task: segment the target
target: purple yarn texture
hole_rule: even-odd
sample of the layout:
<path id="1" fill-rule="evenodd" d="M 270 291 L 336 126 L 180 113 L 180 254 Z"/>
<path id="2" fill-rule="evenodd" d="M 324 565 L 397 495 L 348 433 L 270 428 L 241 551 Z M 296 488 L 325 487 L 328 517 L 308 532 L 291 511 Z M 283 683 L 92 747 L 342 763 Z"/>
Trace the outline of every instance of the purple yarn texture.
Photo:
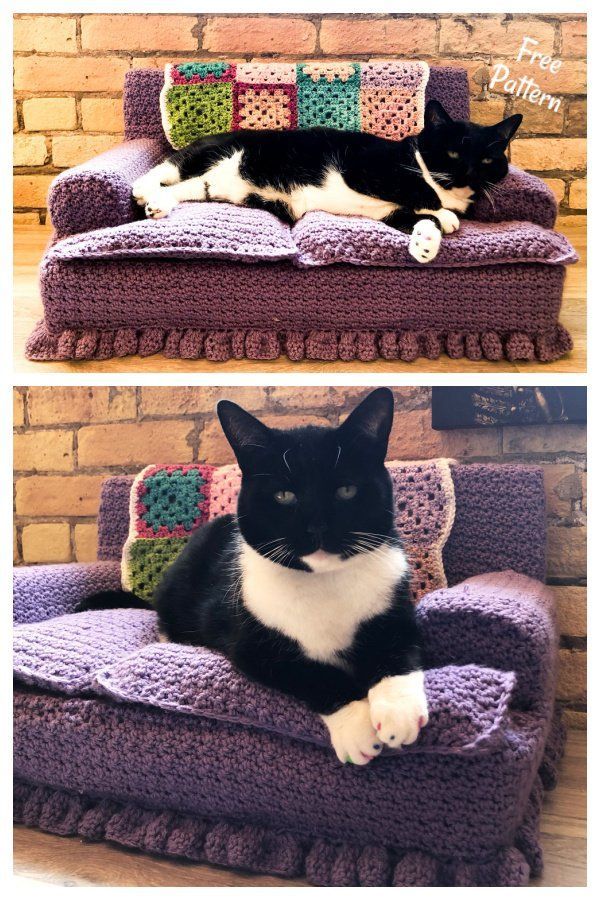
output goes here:
<path id="1" fill-rule="evenodd" d="M 146 222 L 131 198 L 131 183 L 169 152 L 162 130 L 158 100 L 164 73 L 140 69 L 127 74 L 124 97 L 126 141 L 93 160 L 61 174 L 50 188 L 49 207 L 56 237 L 41 266 L 41 288 L 45 316 L 27 341 L 26 354 L 33 360 L 101 360 L 132 355 L 223 361 L 230 359 L 270 360 L 285 354 L 291 360 L 351 361 L 437 359 L 443 352 L 453 359 L 555 361 L 573 348 L 570 336 L 558 321 L 566 265 L 577 258 L 565 239 L 551 231 L 556 215 L 556 201 L 542 180 L 513 168 L 494 194 L 494 201 L 479 199 L 458 234 L 444 240 L 439 257 L 432 265 L 418 267 L 406 252 L 407 237 L 381 224 L 312 214 L 290 230 L 265 212 L 185 204 L 161 222 Z M 457 118 L 468 116 L 468 82 L 464 69 L 432 67 L 426 99 L 438 99 Z"/>

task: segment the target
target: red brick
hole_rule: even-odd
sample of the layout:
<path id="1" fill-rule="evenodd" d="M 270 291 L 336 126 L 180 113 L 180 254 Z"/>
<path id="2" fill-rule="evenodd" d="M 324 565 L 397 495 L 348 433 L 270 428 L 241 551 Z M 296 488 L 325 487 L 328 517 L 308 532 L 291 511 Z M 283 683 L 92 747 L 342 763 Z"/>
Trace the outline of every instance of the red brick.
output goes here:
<path id="1" fill-rule="evenodd" d="M 147 465 L 151 463 L 181 463 L 191 461 L 193 456 L 190 440 L 195 426 L 190 421 L 149 422 L 142 423 L 91 425 L 78 430 L 78 461 L 80 467 Z"/>
<path id="2" fill-rule="evenodd" d="M 559 669 L 557 695 L 559 700 L 585 700 L 587 693 L 587 653 L 578 650 L 560 649 L 559 654 Z"/>
<path id="3" fill-rule="evenodd" d="M 72 17 L 49 15 L 14 16 L 13 49 L 18 52 L 28 52 L 33 51 L 47 53 L 77 53 L 76 34 L 76 19 Z"/>
<path id="4" fill-rule="evenodd" d="M 569 199 L 569 207 L 573 209 L 584 210 L 587 208 L 587 179 L 579 179 L 572 182 L 570 186 Z"/>
<path id="5" fill-rule="evenodd" d="M 574 452 L 579 453 L 586 453 L 586 429 L 584 425 L 569 425 L 561 424 L 560 426 L 554 425 L 522 426 L 507 426 L 503 428 L 503 452 L 513 454 Z"/>
<path id="6" fill-rule="evenodd" d="M 436 52 L 436 23 L 433 18 L 411 17 L 396 19 L 382 17 L 370 19 L 324 19 L 321 24 L 320 45 L 323 52 L 327 54 L 385 54 L 431 56 Z"/>
<path id="7" fill-rule="evenodd" d="M 547 510 L 548 514 L 557 517 L 565 517 L 571 513 L 571 500 L 580 500 L 582 496 L 581 477 L 572 464 L 545 465 L 543 469 Z"/>
<path id="8" fill-rule="evenodd" d="M 42 174 L 21 174 L 13 176 L 13 202 L 15 207 L 38 207 L 42 208 L 46 206 L 48 189 L 55 176 Z"/>
<path id="9" fill-rule="evenodd" d="M 13 464 L 15 471 L 71 471 L 74 465 L 73 452 L 73 437 L 72 432 L 59 429 L 50 429 L 22 432 L 14 435 L 13 444 L 14 457 Z"/>
<path id="10" fill-rule="evenodd" d="M 136 416 L 136 387 L 76 387 L 44 386 L 28 388 L 28 400 L 30 424 L 35 425 L 130 420 Z"/>
<path id="11" fill-rule="evenodd" d="M 24 425 L 25 420 L 24 399 L 23 395 L 13 387 L 13 426 L 18 427 Z"/>
<path id="12" fill-rule="evenodd" d="M 103 14 L 101 15 L 83 15 L 81 23 L 82 47 L 84 51 L 113 50 L 149 51 L 158 50 L 166 51 L 170 50 L 177 51 L 196 50 L 199 42 L 192 32 L 197 23 L 197 17 L 189 15 L 159 15 L 155 14 L 127 15 L 120 14 L 114 15 Z"/>
<path id="13" fill-rule="evenodd" d="M 586 139 L 580 138 L 533 138 L 517 139 L 511 143 L 511 161 L 518 167 L 535 171 L 541 171 L 558 170 L 562 171 L 581 170 L 586 167 L 587 155 Z"/>
<path id="14" fill-rule="evenodd" d="M 98 92 L 122 90 L 125 74 L 129 68 L 129 60 L 121 57 L 98 57 L 81 55 L 75 58 L 63 57 L 32 56 L 16 57 L 14 63 L 14 90 L 27 92 L 48 91 Z"/>
<path id="15" fill-rule="evenodd" d="M 408 460 L 415 459 L 426 459 L 438 457 L 465 458 L 497 455 L 499 442 L 498 433 L 495 428 L 483 429 L 455 429 L 448 431 L 434 431 L 431 427 L 431 413 L 428 409 L 402 412 L 395 416 L 389 443 L 388 459 Z"/>
<path id="16" fill-rule="evenodd" d="M 585 578 L 587 565 L 587 546 L 586 542 L 587 532 L 584 526 L 568 527 L 551 523 L 548 526 L 547 551 L 547 571 L 549 576 L 564 578 Z"/>
<path id="17" fill-rule="evenodd" d="M 97 560 L 98 528 L 96 524 L 90 523 L 84 523 L 80 524 L 76 524 L 74 530 L 75 559 L 79 562 L 91 562 Z"/>
<path id="18" fill-rule="evenodd" d="M 276 53 L 294 55 L 313 53 L 316 45 L 316 29 L 313 23 L 305 19 L 288 17 L 255 16 L 257 17 L 230 17 L 210 18 L 203 31 L 202 46 L 206 51 L 227 54 L 233 53 L 257 53 L 261 54 Z"/>
<path id="19" fill-rule="evenodd" d="M 122 98 L 82 98 L 81 103 L 82 125 L 85 132 L 122 133 L 124 128 Z"/>
<path id="20" fill-rule="evenodd" d="M 492 77 L 496 76 L 496 65 L 501 64 L 509 69 L 509 74 L 506 81 L 517 80 L 517 90 L 521 78 L 531 79 L 542 91 L 560 98 L 565 94 L 582 94 L 586 92 L 587 78 L 587 68 L 585 60 L 563 60 L 558 72 L 554 73 L 547 69 L 542 69 L 536 64 L 532 65 L 525 60 L 518 62 L 514 60 L 498 59 L 494 58 L 491 68 Z M 506 90 L 503 85 L 505 72 L 503 68 L 499 72 L 501 79 L 491 89 L 500 94 Z"/>
<path id="21" fill-rule="evenodd" d="M 16 483 L 16 514 L 23 516 L 90 516 L 97 515 L 101 485 L 104 479 L 104 475 L 81 475 L 35 475 L 19 478 Z"/>
<path id="22" fill-rule="evenodd" d="M 71 560 L 70 527 L 68 523 L 35 523 L 25 525 L 22 532 L 22 538 L 23 558 L 25 563 L 63 563 Z"/>
<path id="23" fill-rule="evenodd" d="M 585 58 L 587 53 L 587 21 L 585 17 L 572 21 L 566 21 L 561 23 L 562 40 L 562 46 L 561 57 L 580 57 Z"/>
<path id="24" fill-rule="evenodd" d="M 108 150 L 118 142 L 118 138 L 113 134 L 106 134 L 90 135 L 78 133 L 71 135 L 58 135 L 53 137 L 52 144 L 52 162 L 57 167 L 71 167 L 86 161 Z"/>
<path id="25" fill-rule="evenodd" d="M 48 155 L 45 136 L 41 135 L 16 134 L 13 139 L 13 164 L 16 166 L 28 167 L 43 166 L 47 159 Z"/>
<path id="26" fill-rule="evenodd" d="M 177 416 L 183 414 L 214 413 L 217 402 L 221 399 L 229 399 L 251 410 L 262 409 L 266 404 L 267 396 L 265 388 L 255 387 L 242 388 L 238 387 L 223 387 L 188 386 L 184 387 L 141 387 L 141 412 L 143 416 Z"/>
<path id="27" fill-rule="evenodd" d="M 517 55 L 524 37 L 529 36 L 540 42 L 534 49 L 548 55 L 553 55 L 554 43 L 554 25 L 536 19 L 529 21 L 509 19 L 503 16 L 454 16 L 440 20 L 440 53 L 462 54 L 492 53 L 513 58 Z"/>
<path id="28" fill-rule="evenodd" d="M 575 637 L 585 637 L 587 633 L 587 611 L 586 602 L 587 588 L 577 586 L 554 586 L 551 588 L 557 607 L 559 628 L 560 634 Z"/>
<path id="29" fill-rule="evenodd" d="M 74 97 L 37 97 L 23 100 L 23 116 L 25 129 L 29 131 L 41 131 L 46 132 L 51 131 L 74 130 L 77 126 L 76 102 Z"/>
<path id="30" fill-rule="evenodd" d="M 562 133 L 565 115 L 565 105 L 562 101 L 558 111 L 548 109 L 546 106 L 541 107 L 526 100 L 515 100 L 511 113 L 519 113 L 523 115 L 523 121 L 519 130 L 519 134 L 529 133 L 534 134 L 558 134 Z"/>

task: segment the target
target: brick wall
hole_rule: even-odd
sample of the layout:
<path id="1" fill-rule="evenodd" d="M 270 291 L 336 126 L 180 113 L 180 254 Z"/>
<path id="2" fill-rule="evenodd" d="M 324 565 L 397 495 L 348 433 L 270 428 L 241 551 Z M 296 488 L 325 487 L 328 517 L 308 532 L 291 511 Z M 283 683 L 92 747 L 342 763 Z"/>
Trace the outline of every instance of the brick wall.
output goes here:
<path id="1" fill-rule="evenodd" d="M 87 15 L 16 15 L 14 25 L 15 69 L 14 140 L 14 200 L 16 221 L 44 221 L 47 188 L 55 174 L 106 149 L 119 140 L 122 130 L 121 94 L 125 72 L 133 67 L 162 67 L 166 61 L 220 58 L 252 59 L 256 58 L 375 57 L 415 57 L 446 64 L 463 64 L 471 75 L 484 64 L 508 63 L 514 75 L 531 75 L 543 89 L 561 98 L 560 112 L 553 112 L 507 94 L 493 92 L 488 102 L 472 102 L 473 120 L 489 124 L 516 110 L 524 114 L 524 124 L 513 146 L 513 162 L 544 177 L 560 201 L 562 214 L 584 213 L 586 205 L 586 18 L 580 14 L 518 15 L 287 15 Z M 553 75 L 515 60 L 523 36 L 537 38 L 541 51 L 563 60 L 560 73 Z M 471 81 L 474 97 L 480 89 Z"/>
<path id="2" fill-rule="evenodd" d="M 219 464 L 234 460 L 214 414 L 214 405 L 222 395 L 238 401 L 273 424 L 336 423 L 368 388 L 284 387 L 212 388 L 166 387 L 21 387 L 14 389 L 15 545 L 14 556 L 16 564 L 94 560 L 96 555 L 96 520 L 101 482 L 109 474 L 134 473 L 150 462 L 208 461 Z M 560 695 L 573 725 L 585 725 L 586 643 L 586 504 L 585 500 L 586 434 L 582 425 L 469 429 L 435 433 L 430 426 L 430 388 L 421 387 L 395 389 L 397 413 L 388 456 L 407 459 L 449 456 L 468 461 L 517 461 L 544 465 L 549 529 L 548 575 L 557 599 L 562 633 Z"/>

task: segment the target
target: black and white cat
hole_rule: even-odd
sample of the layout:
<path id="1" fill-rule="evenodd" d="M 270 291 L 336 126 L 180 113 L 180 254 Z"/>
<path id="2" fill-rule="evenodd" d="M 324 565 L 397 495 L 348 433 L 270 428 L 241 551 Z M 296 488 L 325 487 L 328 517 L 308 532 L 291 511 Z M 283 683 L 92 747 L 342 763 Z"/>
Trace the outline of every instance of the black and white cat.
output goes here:
<path id="1" fill-rule="evenodd" d="M 243 472 L 237 516 L 224 515 L 196 530 L 154 592 L 161 633 L 167 641 L 210 647 L 224 653 L 248 677 L 297 698 L 323 717 L 339 760 L 364 765 L 380 753 L 384 745 L 396 747 L 414 742 L 429 717 L 424 689 L 419 631 L 408 590 L 410 569 L 394 527 L 391 479 L 384 465 L 393 414 L 393 397 L 390 390 L 382 387 L 369 394 L 338 428 L 309 426 L 288 430 L 270 428 L 229 400 L 218 403 L 218 416 Z M 146 605 L 126 592 L 107 592 L 85 600 L 80 609 Z"/>
<path id="2" fill-rule="evenodd" d="M 516 114 L 495 125 L 487 126 L 452 120 L 438 101 L 431 101 L 426 105 L 424 129 L 418 136 L 395 141 L 364 133 L 322 128 L 295 131 L 245 130 L 203 138 L 176 152 L 133 183 L 133 197 L 151 219 L 166 217 L 179 202 L 212 200 L 265 209 L 291 224 L 310 211 L 321 210 L 332 214 L 366 216 L 402 230 L 412 230 L 409 252 L 419 263 L 431 262 L 438 253 L 442 236 L 460 228 L 457 213 L 464 214 L 479 191 L 488 191 L 508 173 L 506 150 L 523 118 Z"/>

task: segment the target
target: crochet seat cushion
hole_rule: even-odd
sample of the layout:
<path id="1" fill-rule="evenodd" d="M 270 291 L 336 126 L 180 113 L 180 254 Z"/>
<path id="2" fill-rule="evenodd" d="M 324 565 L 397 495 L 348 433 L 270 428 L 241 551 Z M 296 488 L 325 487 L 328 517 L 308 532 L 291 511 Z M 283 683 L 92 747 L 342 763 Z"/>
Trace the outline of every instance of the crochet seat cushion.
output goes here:
<path id="1" fill-rule="evenodd" d="M 340 263 L 370 266 L 424 267 L 410 256 L 408 248 L 410 238 L 408 234 L 391 228 L 384 223 L 361 217 L 337 216 L 322 212 L 313 212 L 304 216 L 293 228 L 292 235 L 298 250 L 297 264 L 303 266 L 322 266 Z M 467 221 L 462 221 L 458 231 L 443 238 L 438 256 L 425 267 L 441 268 L 521 263 L 542 263 L 554 266 L 563 266 L 577 261 L 577 254 L 563 235 L 530 222 L 521 221 L 496 223 Z"/>
<path id="2" fill-rule="evenodd" d="M 319 717 L 298 701 L 248 680 L 224 656 L 209 649 L 157 642 L 156 614 L 147 610 L 119 609 L 70 614 L 43 622 L 16 626 L 14 646 L 14 676 L 19 680 L 39 688 L 70 695 L 95 694 L 123 703 L 132 703 L 267 732 L 321 746 L 329 747 L 327 732 Z M 425 681 L 431 719 L 414 746 L 390 753 L 425 753 L 479 755 L 494 751 L 503 743 L 515 674 L 475 665 L 427 670 Z"/>
<path id="3" fill-rule="evenodd" d="M 110 228 L 86 232 L 66 238 L 56 244 L 50 254 L 51 260 L 67 261 L 79 259 L 173 258 L 189 257 L 242 262 L 255 262 L 294 259 L 298 254 L 289 226 L 266 211 L 240 207 L 224 203 L 189 203 L 178 205 L 168 217 L 156 221 L 145 219 Z"/>

